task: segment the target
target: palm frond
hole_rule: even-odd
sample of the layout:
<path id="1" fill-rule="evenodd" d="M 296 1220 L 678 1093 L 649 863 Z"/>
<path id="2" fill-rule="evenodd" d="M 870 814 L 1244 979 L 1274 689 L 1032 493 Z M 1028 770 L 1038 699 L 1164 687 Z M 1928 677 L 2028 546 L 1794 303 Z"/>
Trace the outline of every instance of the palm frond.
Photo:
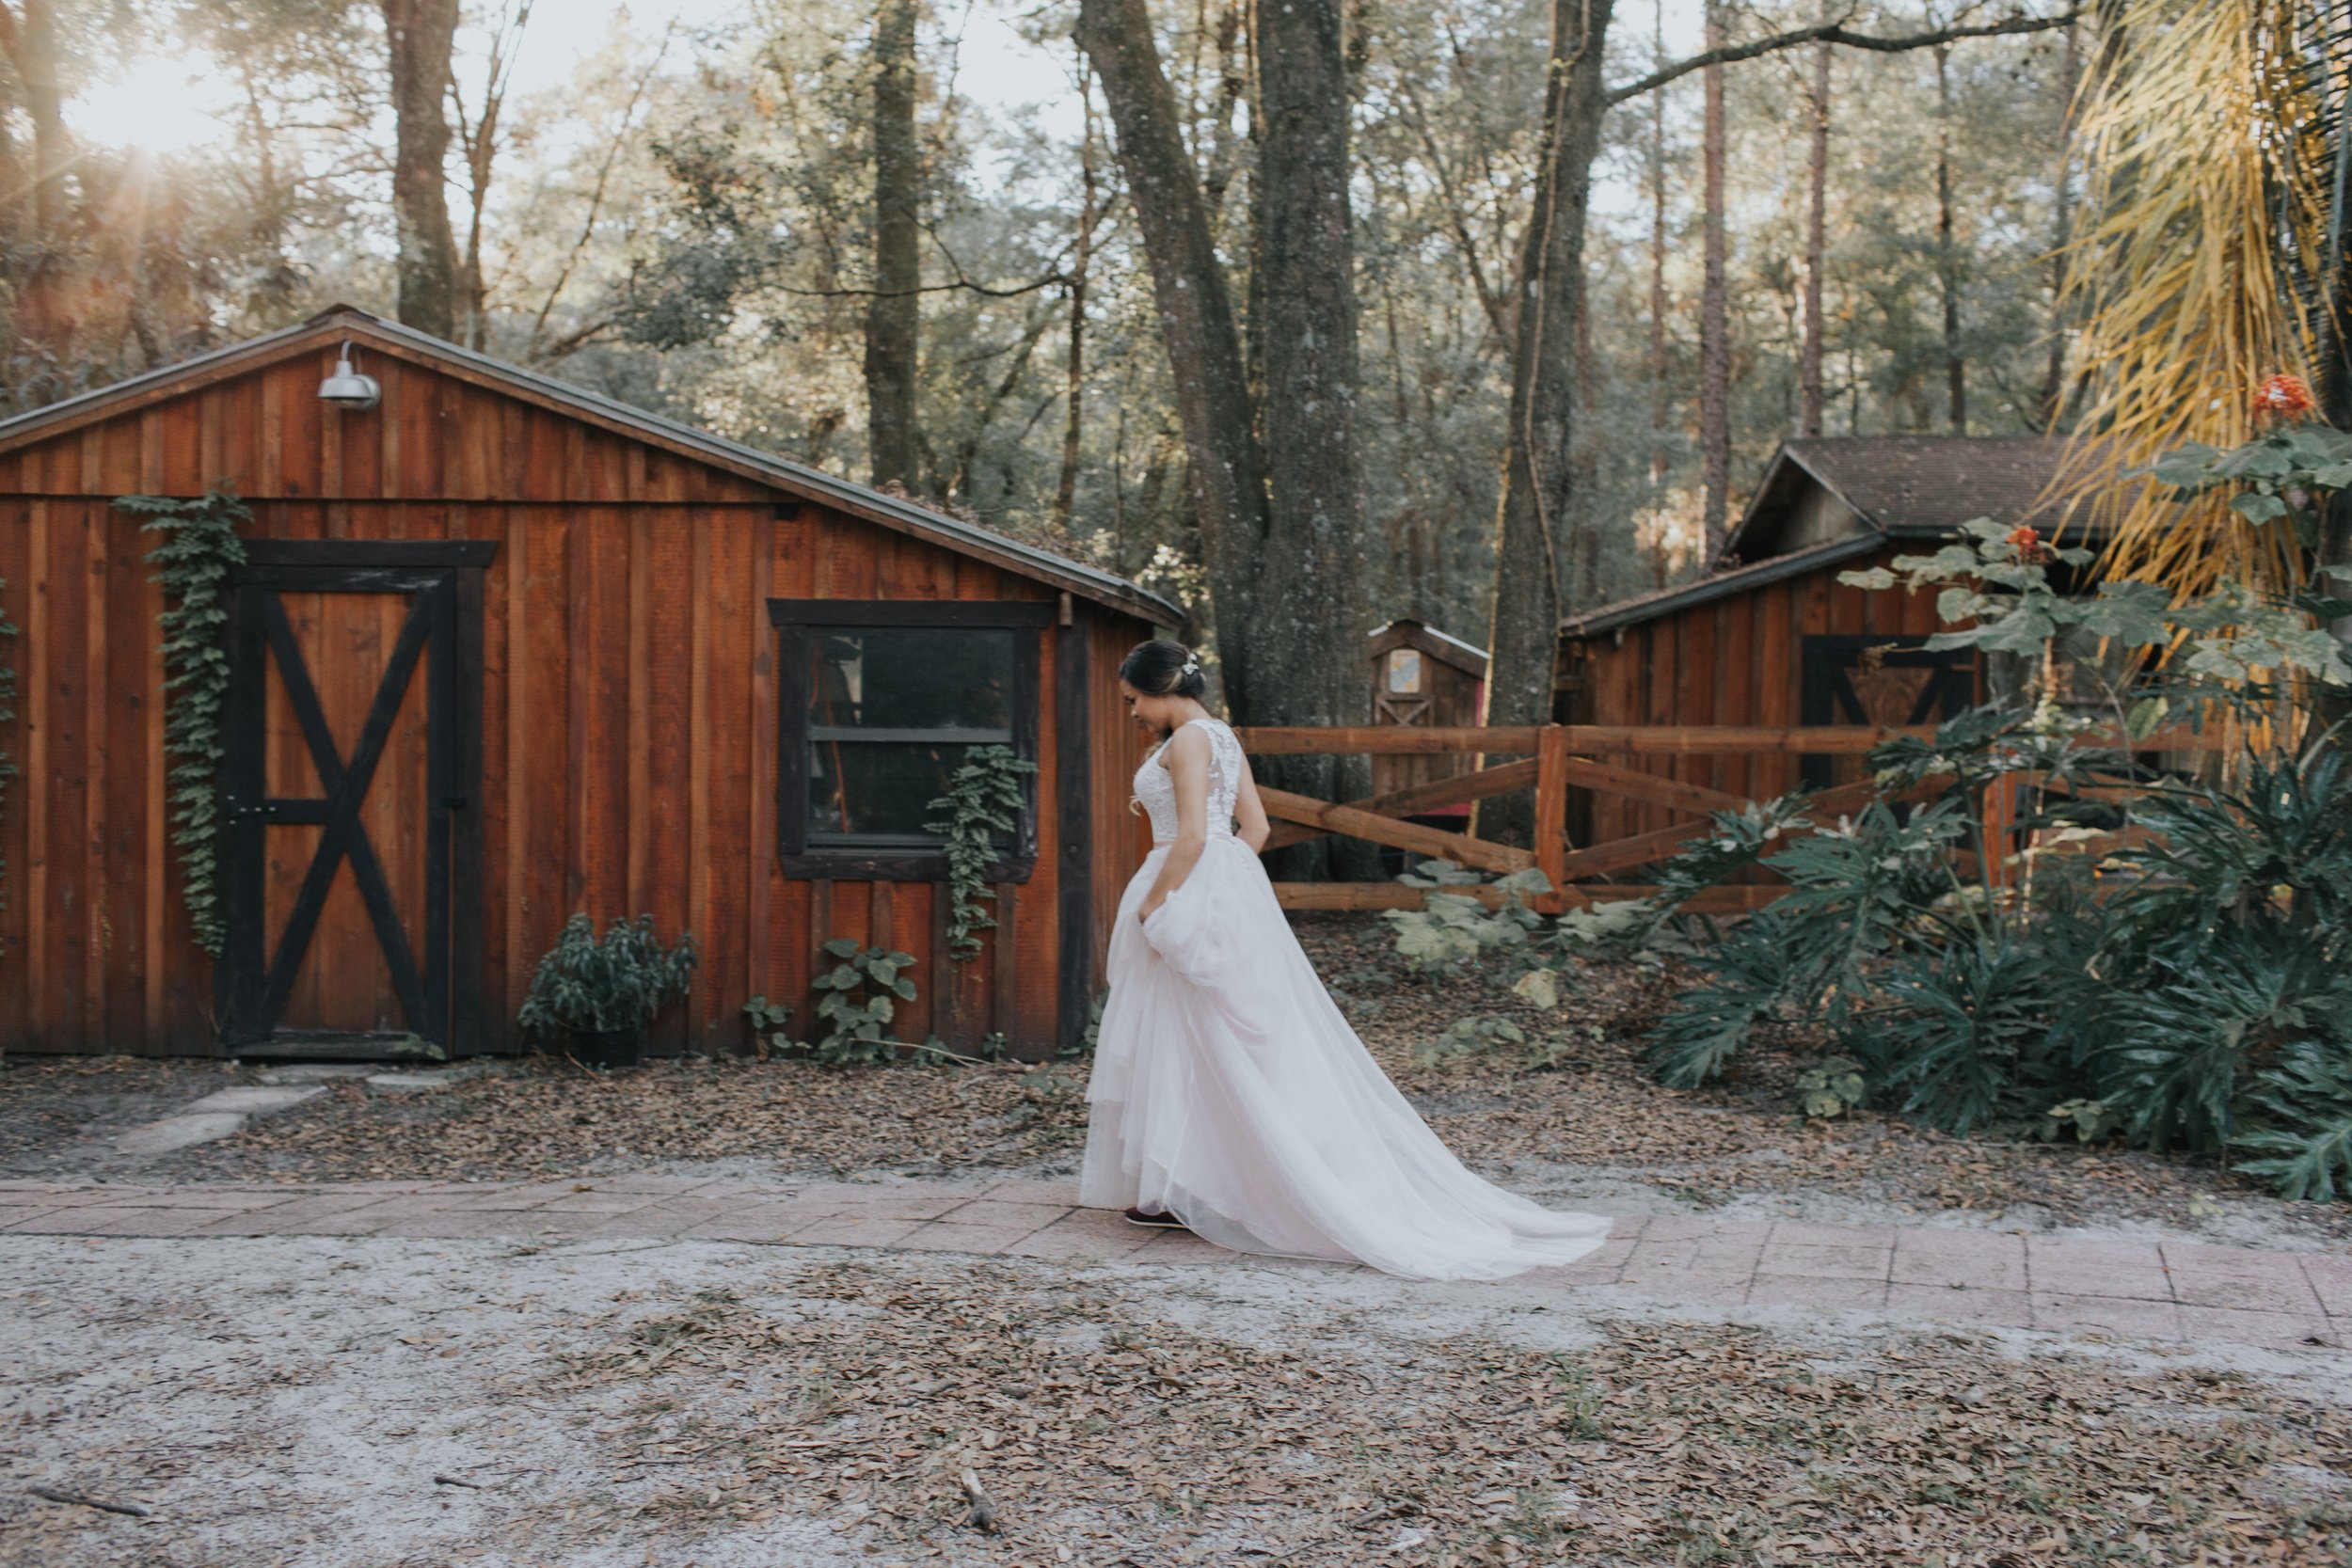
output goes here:
<path id="1" fill-rule="evenodd" d="M 2086 163 L 2086 212 L 2067 265 L 2074 384 L 2079 390 L 2059 491 L 2074 499 L 2073 519 L 2114 528 L 2104 566 L 2109 577 L 2157 582 L 2184 600 L 2233 580 L 2281 596 L 2302 586 L 2305 563 L 2290 526 L 2247 523 L 2218 492 L 2181 502 L 2171 490 L 2137 474 L 2163 453 L 2195 443 L 2230 450 L 2255 435 L 2255 389 L 2274 372 L 2312 375 L 2325 311 L 2306 284 L 2324 274 L 2335 152 L 2326 46 L 2314 70 L 2312 50 L 2327 10 L 2312 0 L 2106 0 L 2097 10 L 2097 41 L 2077 121 Z"/>

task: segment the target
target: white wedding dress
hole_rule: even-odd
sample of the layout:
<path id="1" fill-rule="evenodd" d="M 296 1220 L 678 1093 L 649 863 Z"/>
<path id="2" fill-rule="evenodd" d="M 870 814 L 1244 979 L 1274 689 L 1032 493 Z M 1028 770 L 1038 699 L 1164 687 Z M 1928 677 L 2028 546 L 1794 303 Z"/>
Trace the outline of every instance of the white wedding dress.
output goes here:
<path id="1" fill-rule="evenodd" d="M 1150 814 L 1155 845 L 1123 894 L 1106 958 L 1109 986 L 1088 1094 L 1090 1111 L 1080 1201 L 1090 1208 L 1165 1210 L 1204 1239 L 1234 1251 L 1363 1262 L 1397 1276 L 1483 1280 L 1574 1260 L 1601 1244 L 1612 1223 L 1606 1216 L 1549 1211 L 1475 1177 L 1445 1148 L 1380 1069 L 1328 995 L 1291 929 L 1260 861 L 1232 831 L 1232 812 L 1246 765 L 1238 739 L 1221 721 L 1200 719 L 1211 740 L 1207 846 L 1193 870 L 1145 923 L 1135 919 L 1178 832 L 1174 783 L 1158 748 L 1136 773 L 1134 791 Z"/>

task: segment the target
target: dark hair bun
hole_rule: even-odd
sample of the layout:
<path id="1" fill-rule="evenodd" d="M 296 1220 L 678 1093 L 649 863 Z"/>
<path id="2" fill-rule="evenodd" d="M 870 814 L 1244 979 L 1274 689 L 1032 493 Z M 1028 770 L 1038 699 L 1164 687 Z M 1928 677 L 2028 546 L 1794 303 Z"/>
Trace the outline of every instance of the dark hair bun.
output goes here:
<path id="1" fill-rule="evenodd" d="M 1118 672 L 1120 678 L 1139 691 L 1155 696 L 1179 696 L 1199 699 L 1206 689 L 1205 676 L 1195 655 L 1182 644 L 1168 640 L 1152 640 L 1138 644 L 1123 658 Z"/>

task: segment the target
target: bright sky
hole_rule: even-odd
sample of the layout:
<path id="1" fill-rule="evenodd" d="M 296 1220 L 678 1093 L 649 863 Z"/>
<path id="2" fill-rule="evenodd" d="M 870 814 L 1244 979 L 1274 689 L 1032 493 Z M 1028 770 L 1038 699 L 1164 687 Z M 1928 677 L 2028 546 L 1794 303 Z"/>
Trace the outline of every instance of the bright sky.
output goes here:
<path id="1" fill-rule="evenodd" d="M 76 132 L 101 142 L 171 152 L 202 144 L 222 134 L 219 117 L 234 105 L 232 86 L 200 61 L 148 54 L 126 62 L 117 74 L 69 107 Z M 959 94 L 1000 112 L 1036 104 L 1043 126 L 1075 138 L 1080 121 L 1069 82 L 1067 52 L 1052 55 L 1025 42 L 1006 19 L 1024 7 L 1024 0 L 967 0 L 968 9 L 942 0 L 934 11 L 941 26 L 961 32 Z M 656 39 L 674 18 L 689 26 L 723 22 L 741 13 L 745 0 L 540 0 L 539 12 L 525 38 L 514 82 L 517 98 L 564 86 L 583 53 L 603 41 L 614 18 L 623 15 L 642 37 Z M 1699 0 L 1665 0 L 1668 49 L 1677 55 L 1697 47 Z M 1619 12 L 1618 28 L 1647 33 L 1648 8 L 1636 2 Z M 476 71 L 484 39 L 460 37 L 460 50 L 473 54 Z"/>
<path id="2" fill-rule="evenodd" d="M 234 107 L 233 85 L 206 69 L 209 62 L 150 54 L 126 61 L 117 74 L 69 106 L 69 117 L 78 134 L 101 142 L 171 152 L 200 145 L 223 134 L 219 117 Z M 960 95 L 1001 112 L 1039 104 L 1045 126 L 1077 135 L 1079 119 L 1069 84 L 1067 56 L 1057 59 L 1025 42 L 1006 20 L 1014 8 L 1001 0 L 972 0 L 968 11 L 946 3 L 938 7 L 938 23 L 963 35 L 957 86 Z M 513 91 L 517 99 L 565 86 L 583 54 L 603 42 L 613 21 L 624 14 L 632 29 L 650 41 L 675 19 L 689 26 L 724 22 L 741 13 L 744 0 L 542 0 L 516 63 Z M 475 73 L 485 39 L 460 35 L 460 54 L 471 54 Z"/>

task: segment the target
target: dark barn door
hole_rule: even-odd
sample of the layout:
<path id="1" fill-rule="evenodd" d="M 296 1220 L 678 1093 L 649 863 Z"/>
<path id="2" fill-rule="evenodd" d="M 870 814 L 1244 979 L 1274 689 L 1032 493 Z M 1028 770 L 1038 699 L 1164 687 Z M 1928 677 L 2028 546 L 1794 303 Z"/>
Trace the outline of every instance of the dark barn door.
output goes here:
<path id="1" fill-rule="evenodd" d="M 230 586 L 231 681 L 224 734 L 220 882 L 228 942 L 218 979 L 226 1045 L 357 1055 L 413 1053 L 416 1036 L 457 1055 L 474 1050 L 478 994 L 481 576 L 489 543 L 255 542 Z"/>
<path id="2" fill-rule="evenodd" d="M 1801 724 L 1904 726 L 1937 723 L 1963 711 L 1974 702 L 1976 667 L 1973 653 L 1965 649 L 1927 650 L 1924 638 L 1862 635 L 1816 635 L 1804 637 L 1802 652 Z M 1801 781 L 1807 789 L 1820 789 L 1858 780 L 1867 773 L 1867 763 L 1862 756 L 1807 754 L 1801 758 Z"/>

